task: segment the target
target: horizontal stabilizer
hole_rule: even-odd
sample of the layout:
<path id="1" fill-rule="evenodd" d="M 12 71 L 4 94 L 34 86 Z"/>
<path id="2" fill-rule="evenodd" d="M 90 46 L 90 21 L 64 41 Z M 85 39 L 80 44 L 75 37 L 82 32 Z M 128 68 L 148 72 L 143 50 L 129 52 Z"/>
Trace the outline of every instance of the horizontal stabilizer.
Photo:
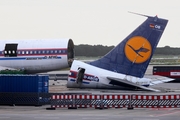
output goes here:
<path id="1" fill-rule="evenodd" d="M 136 84 L 126 80 L 124 80 L 117 78 L 112 77 L 108 77 L 106 78 L 112 81 L 115 81 L 115 83 L 120 83 L 116 85 L 122 84 L 125 85 L 130 88 L 143 89 L 144 90 L 156 92 L 160 92 L 160 90 L 155 89 L 143 86 Z M 110 84 L 112 83 L 111 81 Z"/>
<path id="2" fill-rule="evenodd" d="M 175 80 L 173 78 L 163 77 L 165 76 L 153 75 L 145 75 L 144 78 L 152 79 L 151 80 L 150 85 L 155 85 L 161 83 L 169 82 Z"/>

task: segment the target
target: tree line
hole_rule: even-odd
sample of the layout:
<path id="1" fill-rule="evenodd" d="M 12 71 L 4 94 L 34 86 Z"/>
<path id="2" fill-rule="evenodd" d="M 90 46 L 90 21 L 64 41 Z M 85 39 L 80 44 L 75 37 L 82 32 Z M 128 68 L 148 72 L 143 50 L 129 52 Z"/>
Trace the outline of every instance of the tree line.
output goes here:
<path id="1" fill-rule="evenodd" d="M 90 45 L 82 44 L 80 45 L 75 45 L 75 56 L 80 56 L 93 57 L 104 56 L 106 54 L 116 46 L 111 46 L 95 45 Z M 157 47 L 155 51 L 154 55 L 180 55 L 180 48 L 176 48 L 168 46 L 164 46 L 166 47 Z"/>
<path id="2" fill-rule="evenodd" d="M 96 45 L 85 45 L 81 44 L 83 45 L 75 45 L 75 56 L 80 56 L 93 57 L 102 56 L 109 52 L 110 50 L 114 48 L 114 46 L 110 46 Z"/>

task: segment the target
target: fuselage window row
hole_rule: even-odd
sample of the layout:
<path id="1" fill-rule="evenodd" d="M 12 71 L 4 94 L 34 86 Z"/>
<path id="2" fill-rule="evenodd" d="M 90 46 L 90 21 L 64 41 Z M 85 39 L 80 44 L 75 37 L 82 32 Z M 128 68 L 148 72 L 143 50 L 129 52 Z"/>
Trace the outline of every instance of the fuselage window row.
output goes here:
<path id="1" fill-rule="evenodd" d="M 18 52 L 19 55 L 23 54 L 21 55 L 28 54 L 52 54 L 65 53 L 65 50 L 32 50 L 28 51 L 30 50 L 24 51 L 20 50 L 22 51 L 13 51 L 15 50 L 11 51 L 10 50 L 8 51 L 3 51 L 0 53 L 5 54 L 17 54 Z"/>

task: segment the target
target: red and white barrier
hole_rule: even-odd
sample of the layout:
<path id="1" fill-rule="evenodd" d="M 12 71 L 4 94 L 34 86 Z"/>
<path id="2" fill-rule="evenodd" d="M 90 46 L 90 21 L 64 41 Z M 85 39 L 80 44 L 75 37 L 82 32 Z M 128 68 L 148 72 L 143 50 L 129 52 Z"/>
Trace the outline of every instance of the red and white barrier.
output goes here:
<path id="1" fill-rule="evenodd" d="M 115 108 L 119 108 L 128 107 L 130 99 L 130 95 L 104 95 L 102 96 L 103 102 L 103 107 L 110 108 L 114 107 Z"/>
<path id="2" fill-rule="evenodd" d="M 100 99 L 101 99 L 101 95 L 74 95 L 76 96 L 75 99 L 97 99 L 95 100 Z"/>
<path id="3" fill-rule="evenodd" d="M 131 95 L 131 105 L 133 108 L 137 107 L 138 108 L 157 108 L 158 106 L 158 96 L 156 95 Z"/>
<path id="4" fill-rule="evenodd" d="M 75 95 L 75 102 L 77 107 L 82 108 L 87 108 L 92 107 L 96 108 L 97 107 L 101 107 L 101 95 Z"/>
<path id="5" fill-rule="evenodd" d="M 179 108 L 180 106 L 180 95 L 160 95 L 159 98 L 159 108 Z"/>
<path id="6" fill-rule="evenodd" d="M 70 95 L 62 94 L 55 94 L 57 95 L 52 95 L 51 100 L 51 108 L 58 108 L 81 107 L 79 108 L 83 107 L 90 108 L 88 107 L 99 108 L 179 108 L 180 106 L 180 95 L 127 95 L 119 95 L 113 94 L 115 95 L 109 94 L 100 94 L 102 95 L 94 94 L 68 94 Z"/>
<path id="7" fill-rule="evenodd" d="M 51 100 L 53 104 L 51 104 L 51 108 L 60 108 L 69 107 L 73 107 L 73 100 L 72 102 L 73 98 L 73 95 L 66 95 L 60 94 L 62 95 L 52 95 Z"/>

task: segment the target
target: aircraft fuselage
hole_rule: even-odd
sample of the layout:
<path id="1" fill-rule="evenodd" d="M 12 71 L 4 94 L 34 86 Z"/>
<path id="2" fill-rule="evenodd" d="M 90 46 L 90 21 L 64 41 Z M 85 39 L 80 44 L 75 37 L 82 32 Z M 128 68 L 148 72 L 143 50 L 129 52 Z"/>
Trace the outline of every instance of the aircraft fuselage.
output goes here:
<path id="1" fill-rule="evenodd" d="M 62 69 L 71 66 L 71 63 L 74 57 L 74 45 L 71 39 L 65 39 L 61 40 L 28 40 L 24 41 L 18 40 L 4 41 L 0 41 L 1 45 L 0 46 L 0 66 L 3 67 L 15 69 L 19 69 L 26 70 L 27 73 L 33 73 L 44 72 Z"/>

